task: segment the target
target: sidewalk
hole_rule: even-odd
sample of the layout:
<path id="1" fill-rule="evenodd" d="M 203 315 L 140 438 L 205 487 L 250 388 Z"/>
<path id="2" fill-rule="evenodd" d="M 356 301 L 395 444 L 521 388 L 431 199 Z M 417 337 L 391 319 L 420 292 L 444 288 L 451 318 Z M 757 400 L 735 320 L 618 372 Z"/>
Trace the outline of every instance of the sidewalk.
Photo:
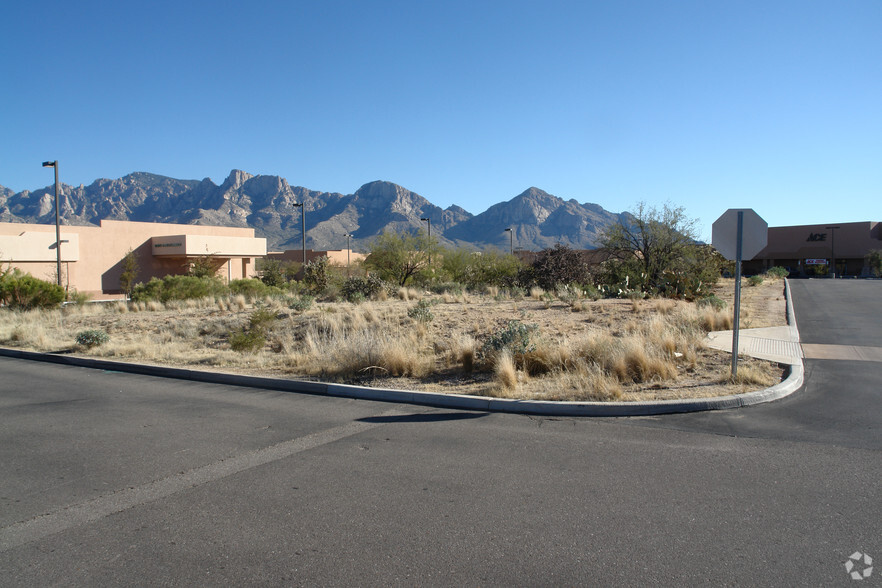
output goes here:
<path id="1" fill-rule="evenodd" d="M 764 328 L 744 329 L 739 329 L 738 354 L 786 364 L 795 364 L 800 362 L 804 357 L 796 328 L 792 326 L 781 326 Z M 706 342 L 708 347 L 731 353 L 732 349 L 733 330 L 711 332 L 707 335 Z"/>

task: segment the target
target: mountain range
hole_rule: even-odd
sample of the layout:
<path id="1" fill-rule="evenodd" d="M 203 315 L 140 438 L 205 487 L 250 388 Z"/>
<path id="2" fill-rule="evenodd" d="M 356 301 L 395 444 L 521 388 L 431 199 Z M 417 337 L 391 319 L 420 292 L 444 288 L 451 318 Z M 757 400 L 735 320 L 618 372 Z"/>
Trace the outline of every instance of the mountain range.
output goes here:
<path id="1" fill-rule="evenodd" d="M 181 180 L 144 172 L 136 172 L 115 180 L 99 179 L 87 186 L 60 185 L 59 206 L 62 224 L 95 225 L 102 219 L 247 227 L 255 229 L 256 235 L 267 238 L 268 250 L 299 249 L 301 245 L 301 209 L 294 205 L 304 204 L 308 248 L 320 250 L 345 248 L 347 232 L 352 235 L 353 250 L 367 249 L 371 240 L 386 230 L 401 232 L 428 228 L 424 218 L 430 219 L 431 233 L 442 245 L 508 249 L 511 239 L 504 229 L 511 228 L 514 247 L 527 250 L 540 250 L 558 243 L 580 249 L 595 248 L 606 226 L 627 219 L 627 213 L 612 213 L 595 204 L 581 204 L 574 200 L 566 200 L 532 187 L 506 202 L 496 204 L 476 216 L 457 205 L 442 209 L 422 196 L 393 183 L 382 181 L 368 182 L 352 194 L 313 191 L 303 187 L 289 185 L 285 179 L 274 175 L 253 175 L 234 169 L 220 186 L 209 180 Z M 54 223 L 54 185 L 42 189 L 15 193 L 0 185 L 0 222 Z"/>

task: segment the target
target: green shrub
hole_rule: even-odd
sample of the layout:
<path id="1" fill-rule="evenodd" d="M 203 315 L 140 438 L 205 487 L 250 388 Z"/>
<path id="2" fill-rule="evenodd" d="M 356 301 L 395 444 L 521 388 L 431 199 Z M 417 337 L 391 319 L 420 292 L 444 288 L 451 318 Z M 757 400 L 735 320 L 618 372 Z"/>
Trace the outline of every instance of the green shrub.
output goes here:
<path id="1" fill-rule="evenodd" d="M 409 317 L 419 322 L 428 323 L 435 319 L 431 309 L 432 304 L 428 300 L 424 299 L 418 302 L 415 306 L 409 309 L 407 313 Z"/>
<path id="2" fill-rule="evenodd" d="M 247 278 L 243 279 L 232 280 L 229 284 L 229 289 L 232 295 L 243 295 L 251 299 L 261 298 L 273 294 L 281 292 L 280 289 L 271 287 L 262 281 L 254 278 Z"/>
<path id="3" fill-rule="evenodd" d="M 464 293 L 466 288 L 463 284 L 456 282 L 438 282 L 430 285 L 429 290 L 436 294 L 442 294 L 447 293 L 458 297 Z"/>
<path id="4" fill-rule="evenodd" d="M 785 268 L 780 266 L 776 266 L 767 270 L 765 273 L 769 278 L 774 279 L 779 279 L 788 277 L 789 271 Z"/>
<path id="5" fill-rule="evenodd" d="M 249 352 L 253 353 L 260 350 L 266 344 L 268 331 L 277 319 L 277 315 L 268 308 L 258 308 L 250 314 L 248 328 L 241 328 L 232 332 L 230 336 L 230 346 L 234 351 L 243 352 Z"/>
<path id="6" fill-rule="evenodd" d="M 15 269 L 4 274 L 0 280 L 0 302 L 7 304 L 11 309 L 20 310 L 28 310 L 38 308 L 51 308 L 58 307 L 65 299 L 66 295 L 63 287 L 39 279 Z"/>
<path id="7" fill-rule="evenodd" d="M 105 331 L 97 329 L 92 329 L 79 332 L 76 336 L 76 342 L 80 345 L 89 348 L 101 345 L 109 341 L 109 336 Z"/>
<path id="8" fill-rule="evenodd" d="M 304 312 L 308 310 L 312 307 L 314 301 L 314 297 L 304 294 L 295 299 L 289 304 L 289 308 L 298 312 Z"/>
<path id="9" fill-rule="evenodd" d="M 882 276 L 882 250 L 878 249 L 870 250 L 865 256 L 865 259 L 872 274 L 877 277 Z"/>
<path id="10" fill-rule="evenodd" d="M 170 300 L 179 300 L 196 299 L 208 297 L 226 296 L 229 292 L 229 288 L 217 277 L 202 277 L 178 275 L 168 275 L 161 279 L 153 278 L 146 284 L 141 283 L 135 286 L 132 295 L 132 300 L 138 302 L 153 300 L 157 300 L 164 303 Z"/>
<path id="11" fill-rule="evenodd" d="M 361 301 L 375 296 L 381 291 L 386 289 L 386 284 L 377 275 L 369 275 L 365 277 L 359 277 L 355 276 L 346 278 L 340 289 L 341 296 L 346 300 L 350 302 L 357 302 L 352 298 L 357 298 Z"/>
<path id="12" fill-rule="evenodd" d="M 698 299 L 696 303 L 699 307 L 709 306 L 718 311 L 722 310 L 726 307 L 726 303 L 721 299 L 715 295 L 712 294 L 706 297 Z"/>
<path id="13" fill-rule="evenodd" d="M 92 298 L 91 294 L 78 292 L 76 289 L 71 289 L 67 295 L 68 301 L 72 302 L 78 305 L 84 305 L 88 303 Z"/>
<path id="14" fill-rule="evenodd" d="M 534 335 L 538 332 L 538 325 L 532 324 L 525 324 L 517 320 L 512 320 L 507 323 L 505 327 L 490 336 L 483 346 L 485 352 L 490 351 L 500 351 L 507 348 L 513 355 L 523 354 L 535 350 L 536 347 L 534 339 Z"/>
<path id="15" fill-rule="evenodd" d="M 267 308 L 258 308 L 253 311 L 249 318 L 249 324 L 252 329 L 266 329 L 272 325 L 277 319 L 276 313 Z"/>
<path id="16" fill-rule="evenodd" d="M 303 280 L 310 290 L 318 294 L 323 293 L 328 286 L 330 280 L 328 268 L 330 260 L 326 257 L 319 257 L 308 262 L 303 266 L 304 270 L 304 275 Z"/>
<path id="17" fill-rule="evenodd" d="M 249 352 L 253 353 L 260 350 L 266 343 L 266 332 L 261 329 L 240 329 L 233 332 L 230 336 L 230 345 L 232 350 L 239 352 Z"/>
<path id="18" fill-rule="evenodd" d="M 760 275 L 753 275 L 748 278 L 748 285 L 753 287 L 758 286 L 762 284 L 764 280 L 762 276 Z"/>
<path id="19" fill-rule="evenodd" d="M 594 301 L 599 300 L 602 296 L 600 290 L 592 284 L 586 284 L 582 286 L 583 296 L 590 299 Z"/>

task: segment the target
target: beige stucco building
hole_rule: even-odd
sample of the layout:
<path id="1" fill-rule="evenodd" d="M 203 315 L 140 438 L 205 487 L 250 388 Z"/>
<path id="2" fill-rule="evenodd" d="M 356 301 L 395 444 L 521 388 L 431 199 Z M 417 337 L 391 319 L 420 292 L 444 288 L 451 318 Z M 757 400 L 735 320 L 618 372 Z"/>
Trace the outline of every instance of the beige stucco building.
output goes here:
<path id="1" fill-rule="evenodd" d="M 307 249 L 305 252 L 306 261 L 309 262 L 322 257 L 327 257 L 330 264 L 343 267 L 363 261 L 367 255 L 355 252 L 347 249 L 333 250 L 313 250 Z M 266 257 L 270 259 L 274 259 L 285 262 L 302 262 L 304 251 L 300 249 L 286 250 L 282 252 L 268 252 Z"/>
<path id="2" fill-rule="evenodd" d="M 145 282 L 154 277 L 185 273 L 194 259 L 208 258 L 215 267 L 218 275 L 228 280 L 256 276 L 255 260 L 266 255 L 266 238 L 255 238 L 253 229 L 229 227 L 102 220 L 99 226 L 61 226 L 62 283 L 67 289 L 95 295 L 121 294 L 120 279 L 123 269 L 123 260 L 129 250 L 134 252 L 140 269 L 135 282 Z M 0 223 L 0 262 L 49 281 L 56 281 L 55 225 Z"/>

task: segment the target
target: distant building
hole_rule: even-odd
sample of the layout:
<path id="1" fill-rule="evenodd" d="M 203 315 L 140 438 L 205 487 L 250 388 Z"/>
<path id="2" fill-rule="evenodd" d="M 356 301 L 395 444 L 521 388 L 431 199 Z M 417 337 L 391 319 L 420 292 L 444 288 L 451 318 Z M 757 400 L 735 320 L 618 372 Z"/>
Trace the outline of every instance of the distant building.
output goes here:
<path id="1" fill-rule="evenodd" d="M 324 257 L 328 258 L 330 264 L 344 267 L 348 264 L 353 264 L 357 262 L 362 261 L 366 258 L 365 254 L 359 253 L 346 249 L 319 251 L 306 249 L 306 261 L 309 262 L 315 259 Z M 280 261 L 301 263 L 303 259 L 303 249 L 294 249 L 281 252 L 268 252 L 265 256 L 269 259 L 274 259 Z"/>
<path id="2" fill-rule="evenodd" d="M 815 268 L 825 266 L 831 269 L 835 258 L 836 276 L 868 276 L 870 272 L 865 257 L 870 250 L 882 249 L 882 223 L 866 221 L 850 223 L 829 223 L 810 225 L 772 227 L 768 228 L 768 244 L 753 260 L 743 262 L 743 272 L 748 273 L 760 273 L 774 266 L 786 267 L 794 276 L 810 276 L 815 274 Z"/>
<path id="3" fill-rule="evenodd" d="M 94 295 L 121 294 L 120 281 L 124 258 L 130 249 L 134 252 L 140 269 L 135 282 L 147 282 L 153 277 L 185 273 L 194 260 L 208 257 L 216 267 L 217 275 L 227 280 L 256 276 L 255 260 L 266 255 L 266 239 L 254 237 L 254 229 L 229 227 L 102 220 L 99 227 L 62 225 L 61 231 L 62 283 L 67 288 Z M 39 278 L 54 282 L 56 277 L 55 225 L 0 223 L 0 263 L 18 268 Z"/>

